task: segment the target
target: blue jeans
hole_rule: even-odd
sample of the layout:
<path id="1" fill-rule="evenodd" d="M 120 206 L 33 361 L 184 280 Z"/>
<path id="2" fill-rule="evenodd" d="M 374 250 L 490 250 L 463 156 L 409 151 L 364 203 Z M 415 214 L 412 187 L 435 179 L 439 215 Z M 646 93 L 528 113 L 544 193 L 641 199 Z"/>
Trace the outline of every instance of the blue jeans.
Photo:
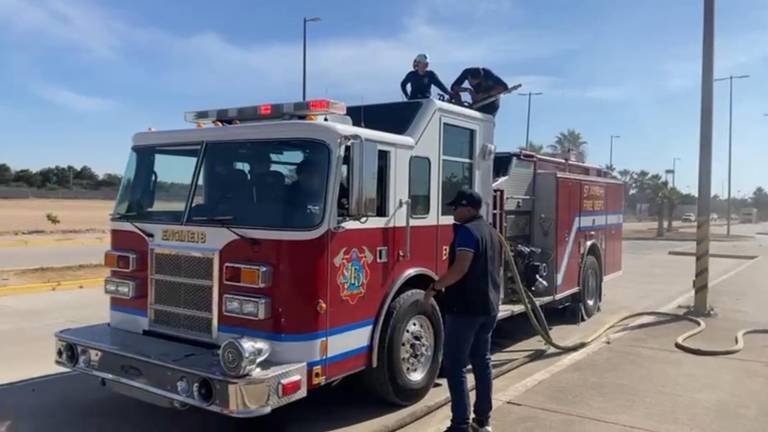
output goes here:
<path id="1" fill-rule="evenodd" d="M 447 314 L 445 324 L 445 338 L 443 358 L 443 365 L 447 380 L 451 399 L 451 410 L 452 414 L 451 427 L 457 431 L 468 430 L 470 422 L 469 397 L 466 377 L 464 373 L 464 368 L 468 360 L 472 367 L 476 385 L 475 391 L 476 395 L 473 412 L 476 419 L 482 423 L 489 422 L 492 408 L 492 378 L 490 349 L 491 343 L 491 335 L 496 323 L 496 315 L 479 316 L 452 314 Z"/>

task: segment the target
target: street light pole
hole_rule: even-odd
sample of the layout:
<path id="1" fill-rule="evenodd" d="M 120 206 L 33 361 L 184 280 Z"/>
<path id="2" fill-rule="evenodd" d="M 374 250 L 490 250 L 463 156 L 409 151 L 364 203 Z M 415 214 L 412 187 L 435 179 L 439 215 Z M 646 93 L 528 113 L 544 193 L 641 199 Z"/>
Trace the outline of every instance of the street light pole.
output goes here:
<path id="1" fill-rule="evenodd" d="M 612 169 L 613 167 L 613 147 L 614 139 L 616 138 L 620 138 L 620 136 L 618 135 L 611 135 L 610 138 L 610 146 L 609 165 Z"/>
<path id="2" fill-rule="evenodd" d="M 322 19 L 319 17 L 313 17 L 309 18 L 305 17 L 303 19 L 303 51 L 302 74 L 302 100 L 306 102 L 306 71 L 307 49 L 307 22 L 317 22 Z"/>
<path id="3" fill-rule="evenodd" d="M 729 82 L 729 133 L 728 156 L 728 182 L 727 205 L 727 225 L 726 236 L 730 236 L 731 230 L 731 220 L 730 216 L 731 212 L 731 197 L 732 175 L 732 141 L 733 97 L 733 79 L 740 79 L 749 78 L 749 75 L 744 75 L 736 76 L 730 75 L 729 77 L 719 78 L 714 80 L 714 82 L 728 80 Z"/>
<path id="4" fill-rule="evenodd" d="M 677 161 L 682 159 L 678 157 L 673 157 L 673 165 L 672 182 L 672 186 L 674 189 L 676 185 L 675 181 L 676 173 L 676 161 Z"/>
<path id="5" fill-rule="evenodd" d="M 527 104 L 527 114 L 526 131 L 526 135 L 524 147 L 527 150 L 529 150 L 529 133 L 530 129 L 531 107 L 531 100 L 532 96 L 536 96 L 544 94 L 541 92 L 530 92 L 526 93 L 520 93 L 519 96 L 527 96 L 528 99 Z"/>
<path id="6" fill-rule="evenodd" d="M 710 218 L 711 198 L 712 138 L 714 58 L 715 8 L 715 0 L 704 0 L 702 68 L 700 126 L 699 175 L 698 190 L 696 255 L 694 279 L 694 307 L 693 312 L 699 315 L 706 315 L 710 312 L 708 301 L 709 275 Z"/>

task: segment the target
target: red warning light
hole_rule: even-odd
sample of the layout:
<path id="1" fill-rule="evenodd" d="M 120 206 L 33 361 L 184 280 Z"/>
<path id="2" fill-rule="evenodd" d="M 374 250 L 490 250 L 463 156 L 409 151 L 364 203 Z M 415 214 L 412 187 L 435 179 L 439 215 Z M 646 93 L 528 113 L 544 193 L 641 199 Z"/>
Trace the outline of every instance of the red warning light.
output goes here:
<path id="1" fill-rule="evenodd" d="M 308 106 L 310 111 L 326 111 L 330 110 L 330 100 L 312 100 L 308 102 Z"/>
<path id="2" fill-rule="evenodd" d="M 272 113 L 272 105 L 260 105 L 259 108 L 259 114 L 265 116 L 271 115 Z"/>

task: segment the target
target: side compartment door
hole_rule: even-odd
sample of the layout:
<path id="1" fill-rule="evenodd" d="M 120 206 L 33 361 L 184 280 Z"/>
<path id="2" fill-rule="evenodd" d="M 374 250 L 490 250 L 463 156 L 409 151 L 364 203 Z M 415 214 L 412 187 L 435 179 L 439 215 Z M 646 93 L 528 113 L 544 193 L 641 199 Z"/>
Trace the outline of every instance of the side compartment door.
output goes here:
<path id="1" fill-rule="evenodd" d="M 607 190 L 606 203 L 607 217 L 606 263 L 604 274 L 609 275 L 621 271 L 622 265 L 622 240 L 623 224 L 624 202 L 624 193 L 622 185 L 614 184 L 609 184 L 606 188 Z"/>
<path id="2" fill-rule="evenodd" d="M 573 179 L 558 177 L 557 182 L 557 202 L 556 223 L 557 227 L 556 248 L 557 266 L 556 293 L 560 294 L 578 287 L 578 280 L 580 259 L 578 251 L 579 218 L 581 191 L 579 182 Z"/>
<path id="3" fill-rule="evenodd" d="M 603 274 L 606 274 L 606 268 L 609 257 L 609 252 L 607 246 L 607 224 L 606 203 L 607 193 L 605 184 L 594 183 L 586 181 L 581 184 L 579 226 L 579 257 L 585 252 L 587 243 L 593 241 L 599 245 L 603 254 Z"/>

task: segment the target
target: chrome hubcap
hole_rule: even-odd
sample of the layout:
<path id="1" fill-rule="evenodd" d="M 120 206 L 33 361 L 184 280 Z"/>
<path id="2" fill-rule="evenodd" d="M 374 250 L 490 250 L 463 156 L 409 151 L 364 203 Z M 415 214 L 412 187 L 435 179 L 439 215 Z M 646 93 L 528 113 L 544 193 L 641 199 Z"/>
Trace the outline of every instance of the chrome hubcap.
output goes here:
<path id="1" fill-rule="evenodd" d="M 424 378 L 428 371 L 434 354 L 434 333 L 433 328 L 428 318 L 422 315 L 417 315 L 410 319 L 406 326 L 401 339 L 400 353 L 401 367 L 407 379 L 414 382 L 417 382 Z"/>

